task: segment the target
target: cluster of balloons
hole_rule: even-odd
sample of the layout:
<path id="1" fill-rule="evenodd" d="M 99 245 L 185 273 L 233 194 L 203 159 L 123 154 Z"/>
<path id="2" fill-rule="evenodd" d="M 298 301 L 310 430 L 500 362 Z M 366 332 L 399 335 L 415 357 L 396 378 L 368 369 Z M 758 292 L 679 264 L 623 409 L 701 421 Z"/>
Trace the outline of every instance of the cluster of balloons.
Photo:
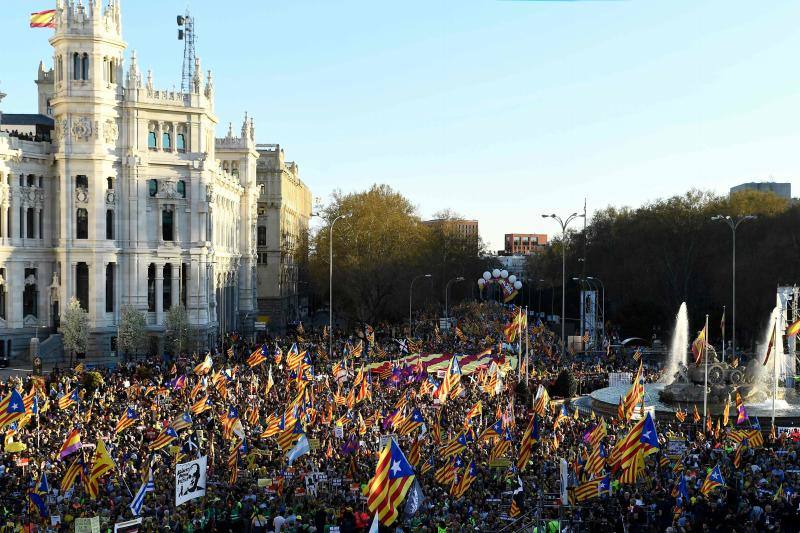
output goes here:
<path id="1" fill-rule="evenodd" d="M 496 282 L 500 279 L 505 280 L 516 290 L 520 290 L 522 287 L 522 282 L 518 280 L 515 275 L 509 275 L 507 270 L 494 269 L 492 272 L 486 271 L 483 273 L 482 277 L 477 280 L 478 285 L 481 289 L 488 283 Z"/>

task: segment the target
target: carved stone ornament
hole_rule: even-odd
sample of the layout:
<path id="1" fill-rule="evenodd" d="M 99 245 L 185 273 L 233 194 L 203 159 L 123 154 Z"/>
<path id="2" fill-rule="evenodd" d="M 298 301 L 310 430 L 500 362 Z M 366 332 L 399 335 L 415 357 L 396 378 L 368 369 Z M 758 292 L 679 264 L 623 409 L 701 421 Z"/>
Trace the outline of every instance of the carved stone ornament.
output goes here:
<path id="1" fill-rule="evenodd" d="M 77 188 L 75 194 L 76 202 L 82 204 L 88 203 L 88 189 L 84 188 Z"/>
<path id="2" fill-rule="evenodd" d="M 91 121 L 85 117 L 81 117 L 73 120 L 72 133 L 74 137 L 78 140 L 87 141 L 91 138 L 92 134 L 92 126 Z"/>
<path id="3" fill-rule="evenodd" d="M 161 198 L 172 199 L 180 199 L 184 197 L 178 192 L 177 187 L 177 181 L 172 179 L 159 179 L 158 192 L 157 197 Z"/>
<path id="4" fill-rule="evenodd" d="M 117 140 L 119 135 L 119 131 L 116 122 L 112 119 L 107 119 L 103 126 L 103 134 L 105 142 L 109 144 L 115 144 Z"/>
<path id="5" fill-rule="evenodd" d="M 114 191 L 107 191 L 106 194 L 106 199 L 105 197 L 106 204 L 111 205 L 115 204 L 116 199 L 116 195 Z"/>

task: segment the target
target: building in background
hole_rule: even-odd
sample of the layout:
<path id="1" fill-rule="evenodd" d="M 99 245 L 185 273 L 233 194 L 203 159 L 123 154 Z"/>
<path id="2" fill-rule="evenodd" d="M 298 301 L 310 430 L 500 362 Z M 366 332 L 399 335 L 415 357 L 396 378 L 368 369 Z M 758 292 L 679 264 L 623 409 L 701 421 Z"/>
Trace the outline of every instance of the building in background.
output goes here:
<path id="1" fill-rule="evenodd" d="M 743 191 L 751 190 L 763 192 L 770 192 L 782 198 L 789 200 L 791 200 L 791 183 L 787 182 L 780 183 L 776 182 L 748 182 L 730 188 L 730 194 L 732 194 Z"/>
<path id="2" fill-rule="evenodd" d="M 548 243 L 548 238 L 546 234 L 518 233 L 505 234 L 505 245 L 504 249 L 501 253 L 507 255 L 527 255 L 543 253 Z"/>
<path id="3" fill-rule="evenodd" d="M 260 322 L 265 322 L 270 331 L 281 331 L 287 324 L 303 320 L 308 314 L 308 298 L 299 294 L 308 294 L 307 280 L 302 280 L 308 257 L 308 226 L 312 210 L 312 193 L 299 176 L 299 168 L 296 162 L 285 161 L 283 149 L 277 144 L 258 144 L 257 149 L 259 155 L 257 165 L 257 183 L 259 188 L 257 222 L 257 305 Z"/>
<path id="4" fill-rule="evenodd" d="M 423 224 L 432 227 L 436 226 L 443 227 L 445 230 L 450 231 L 463 238 L 468 239 L 474 239 L 477 244 L 479 237 L 479 225 L 478 220 L 456 219 L 433 219 L 431 220 L 423 221 Z"/>
<path id="5" fill-rule="evenodd" d="M 124 70 L 126 43 L 123 39 L 120 2 L 91 0 L 83 3 L 57 1 L 52 37 L 53 68 L 46 71 L 40 63 L 37 79 L 38 115 L 0 115 L 0 263 L 0 357 L 25 353 L 34 334 L 43 340 L 39 348 L 44 360 L 64 350 L 58 331 L 61 314 L 73 297 L 88 314 L 90 335 L 88 354 L 97 363 L 114 356 L 121 309 L 128 305 L 145 313 L 150 341 L 139 353 L 162 354 L 166 313 L 175 305 L 184 305 L 190 324 L 198 332 L 196 345 L 185 350 L 203 350 L 231 331 L 250 332 L 258 310 L 258 289 L 277 287 L 283 299 L 297 292 L 294 251 L 310 212 L 310 193 L 297 178 L 295 164 L 284 164 L 281 153 L 274 176 L 256 179 L 263 155 L 256 145 L 254 121 L 246 116 L 237 137 L 230 125 L 226 137 L 215 138 L 214 85 L 211 71 L 204 75 L 196 59 L 188 92 L 156 89 L 151 71 L 142 76 L 134 52 Z M 267 235 L 275 235 L 276 271 L 257 276 L 257 224 L 262 206 L 266 215 L 273 209 L 280 215 L 266 223 Z"/>

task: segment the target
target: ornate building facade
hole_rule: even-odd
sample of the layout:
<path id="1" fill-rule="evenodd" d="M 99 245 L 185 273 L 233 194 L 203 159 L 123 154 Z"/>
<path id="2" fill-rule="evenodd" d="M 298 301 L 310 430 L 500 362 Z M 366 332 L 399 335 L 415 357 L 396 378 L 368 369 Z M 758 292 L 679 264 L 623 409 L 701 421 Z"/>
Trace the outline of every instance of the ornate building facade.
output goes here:
<path id="1" fill-rule="evenodd" d="M 122 306 L 130 306 L 145 312 L 151 343 L 146 352 L 159 353 L 166 312 L 174 305 L 184 305 L 190 323 L 198 332 L 198 349 L 214 343 L 221 333 L 251 327 L 258 311 L 257 224 L 261 202 L 266 198 L 265 186 L 257 180 L 262 155 L 256 145 L 254 121 L 246 115 L 238 137 L 229 126 L 227 137 L 215 138 L 214 85 L 211 70 L 203 75 L 198 59 L 189 93 L 156 89 L 151 72 L 141 74 L 134 51 L 126 71 L 123 67 L 125 50 L 119 2 L 90 0 L 86 4 L 57 0 L 55 30 L 51 40 L 54 68 L 46 72 L 40 65 L 37 83 L 40 115 L 50 115 L 55 122 L 49 140 L 0 132 L 0 355 L 27 350 L 27 339 L 36 334 L 43 338 L 57 330 L 59 317 L 73 296 L 88 313 L 91 332 L 89 355 L 106 356 L 113 352 Z M 268 276 L 261 279 L 263 286 L 278 282 Z"/>

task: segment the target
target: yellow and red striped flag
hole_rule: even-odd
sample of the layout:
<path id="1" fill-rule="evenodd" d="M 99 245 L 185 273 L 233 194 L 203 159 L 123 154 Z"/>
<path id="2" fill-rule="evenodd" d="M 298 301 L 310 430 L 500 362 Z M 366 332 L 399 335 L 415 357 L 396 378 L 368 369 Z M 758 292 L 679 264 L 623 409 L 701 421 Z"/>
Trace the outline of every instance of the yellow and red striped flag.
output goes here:
<path id="1" fill-rule="evenodd" d="M 415 475 L 412 467 L 394 439 L 390 439 L 380 454 L 374 477 L 370 479 L 367 504 L 371 513 L 376 513 L 381 523 L 386 526 L 391 525 L 396 519 L 399 513 L 398 509 L 415 480 Z"/>
<path id="2" fill-rule="evenodd" d="M 30 18 L 30 28 L 55 28 L 55 20 L 56 10 L 46 10 L 43 11 L 31 13 Z"/>

